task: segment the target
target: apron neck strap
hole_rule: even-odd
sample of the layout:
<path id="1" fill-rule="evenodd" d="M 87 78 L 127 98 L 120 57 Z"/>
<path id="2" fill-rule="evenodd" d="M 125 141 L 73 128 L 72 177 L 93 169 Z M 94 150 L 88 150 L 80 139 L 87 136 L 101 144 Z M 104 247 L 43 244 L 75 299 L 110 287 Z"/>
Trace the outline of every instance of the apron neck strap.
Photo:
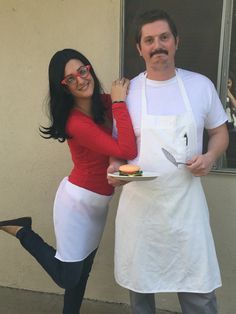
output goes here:
<path id="1" fill-rule="evenodd" d="M 176 76 L 175 76 L 177 81 L 184 104 L 186 111 L 190 112 L 192 111 L 191 108 L 190 102 L 184 86 L 183 81 L 179 74 L 177 68 L 175 71 Z M 142 96 L 142 114 L 147 115 L 147 103 L 146 98 L 147 100 L 146 93 L 146 88 L 147 80 L 146 75 L 147 77 L 147 72 L 146 72 L 141 76 L 142 82 L 141 87 L 142 85 L 142 92 L 141 90 Z"/>

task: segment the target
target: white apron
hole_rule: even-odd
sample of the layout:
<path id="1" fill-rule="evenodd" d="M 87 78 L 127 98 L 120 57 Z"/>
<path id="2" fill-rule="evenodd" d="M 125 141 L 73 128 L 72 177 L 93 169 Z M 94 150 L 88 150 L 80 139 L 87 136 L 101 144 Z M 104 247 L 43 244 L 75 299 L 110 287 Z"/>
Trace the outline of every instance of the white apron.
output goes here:
<path id="1" fill-rule="evenodd" d="M 204 193 L 201 185 L 200 178 L 193 176 L 182 164 L 178 168 L 168 161 L 161 151 L 162 146 L 173 154 L 177 161 L 187 161 L 195 154 L 197 149 L 196 126 L 190 104 L 181 78 L 176 72 L 176 76 L 186 110 L 184 113 L 178 115 L 156 116 L 147 114 L 146 93 L 146 77 L 142 75 L 142 100 L 141 141 L 139 157 L 132 163 L 138 163 L 143 170 L 159 172 L 160 176 L 153 181 L 131 182 L 124 186 L 119 203 L 116 221 L 115 266 L 115 278 L 120 285 L 131 290 L 142 293 L 169 292 L 197 292 L 202 293 L 209 292 L 221 285 L 220 274 L 211 231 L 209 223 L 209 213 Z"/>
<path id="2" fill-rule="evenodd" d="M 112 196 L 101 195 L 80 187 L 69 182 L 67 178 L 64 178 L 59 186 L 54 203 L 54 224 L 57 248 L 56 257 L 58 259 L 65 262 L 74 262 L 83 260 L 94 250 L 98 247 L 102 236 L 105 224 L 108 210 L 108 203 Z"/>

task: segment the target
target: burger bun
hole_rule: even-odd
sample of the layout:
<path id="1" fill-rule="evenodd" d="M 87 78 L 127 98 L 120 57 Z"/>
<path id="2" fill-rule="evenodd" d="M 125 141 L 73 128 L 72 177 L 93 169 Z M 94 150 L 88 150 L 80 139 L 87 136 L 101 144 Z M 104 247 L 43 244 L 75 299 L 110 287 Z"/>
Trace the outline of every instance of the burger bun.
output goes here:
<path id="1" fill-rule="evenodd" d="M 120 175 L 140 175 L 138 176 L 142 175 L 142 172 L 139 166 L 131 164 L 126 164 L 124 165 L 123 165 L 119 167 L 119 171 Z"/>

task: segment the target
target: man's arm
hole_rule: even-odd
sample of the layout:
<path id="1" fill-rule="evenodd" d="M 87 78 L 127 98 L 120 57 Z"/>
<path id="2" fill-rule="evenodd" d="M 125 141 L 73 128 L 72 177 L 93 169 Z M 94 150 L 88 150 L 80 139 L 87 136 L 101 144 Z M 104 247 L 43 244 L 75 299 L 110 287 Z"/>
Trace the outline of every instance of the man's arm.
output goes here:
<path id="1" fill-rule="evenodd" d="M 187 167 L 191 173 L 195 176 L 202 176 L 207 175 L 212 168 L 213 165 L 216 160 L 224 153 L 227 148 L 229 142 L 228 131 L 226 125 L 227 124 L 225 124 L 213 129 L 209 129 L 208 132 L 209 137 L 208 146 L 208 150 L 206 154 L 194 156 L 188 163 L 189 164 Z"/>

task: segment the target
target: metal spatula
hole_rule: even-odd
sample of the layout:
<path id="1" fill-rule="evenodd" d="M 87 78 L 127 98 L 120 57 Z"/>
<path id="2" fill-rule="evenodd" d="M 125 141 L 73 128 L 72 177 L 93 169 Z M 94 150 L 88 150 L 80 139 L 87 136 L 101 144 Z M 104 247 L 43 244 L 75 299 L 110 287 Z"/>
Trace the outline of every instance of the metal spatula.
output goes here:
<path id="1" fill-rule="evenodd" d="M 164 148 L 160 148 L 162 149 L 162 151 L 167 159 L 177 167 L 178 167 L 179 164 L 183 164 L 185 165 L 188 163 L 182 162 L 177 162 L 174 156 L 168 151 Z"/>

